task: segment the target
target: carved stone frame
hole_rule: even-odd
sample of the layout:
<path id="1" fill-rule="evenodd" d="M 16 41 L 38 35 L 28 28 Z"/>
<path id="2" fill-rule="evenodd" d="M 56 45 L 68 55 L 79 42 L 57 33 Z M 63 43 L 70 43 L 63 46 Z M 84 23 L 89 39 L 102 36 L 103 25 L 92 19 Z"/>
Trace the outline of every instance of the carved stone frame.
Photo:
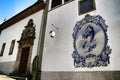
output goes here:
<path id="1" fill-rule="evenodd" d="M 32 54 L 33 47 L 34 43 L 35 35 L 35 27 L 33 23 L 33 21 L 34 20 L 30 19 L 27 25 L 26 27 L 25 25 L 25 29 L 23 31 L 21 35 L 21 38 L 18 42 L 19 46 L 18 47 L 18 52 L 16 60 L 14 67 L 14 69 L 13 73 L 19 73 L 20 59 L 21 61 L 22 49 L 25 48 L 30 47 L 30 50 L 28 54 L 27 68 L 25 74 L 28 74 L 30 71 L 31 62 Z"/>
<path id="2" fill-rule="evenodd" d="M 30 46 L 28 46 L 27 44 L 27 46 L 19 48 L 18 49 L 18 53 L 16 61 L 14 68 L 14 73 L 18 73 L 19 69 L 20 61 L 22 52 L 22 48 L 29 47 L 30 47 L 30 50 L 28 58 L 27 69 L 26 74 L 30 72 L 29 69 L 30 71 L 31 60 L 32 56 L 32 52 L 33 46 L 28 45 Z"/>

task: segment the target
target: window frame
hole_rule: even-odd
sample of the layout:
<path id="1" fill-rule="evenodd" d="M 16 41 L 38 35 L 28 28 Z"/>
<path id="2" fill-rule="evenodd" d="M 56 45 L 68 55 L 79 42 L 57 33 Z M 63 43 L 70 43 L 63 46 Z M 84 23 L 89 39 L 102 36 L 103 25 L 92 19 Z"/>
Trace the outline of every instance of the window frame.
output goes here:
<path id="1" fill-rule="evenodd" d="M 2 57 L 4 53 L 6 45 L 6 43 L 3 43 L 2 46 L 0 53 L 0 57 Z"/>
<path id="2" fill-rule="evenodd" d="M 70 1 L 73 1 L 71 0 L 66 0 L 68 1 L 64 0 L 64 4 Z"/>
<path id="3" fill-rule="evenodd" d="M 75 1 L 73 0 L 67 0 L 69 1 L 62 0 L 62 3 L 61 4 L 56 6 L 52 8 L 52 1 L 54 0 L 51 0 L 50 11 L 62 6 L 70 2 Z"/>
<path id="4" fill-rule="evenodd" d="M 82 12 L 81 14 L 80 8 L 81 10 L 80 3 L 81 1 L 85 1 L 83 0 L 79 0 L 78 3 L 78 12 L 79 10 L 78 14 L 80 15 L 91 12 L 97 9 L 96 8 L 95 0 L 93 0 L 93 9 L 92 9 L 88 11 Z"/>
<path id="5" fill-rule="evenodd" d="M 52 7 L 53 1 L 54 0 L 51 0 L 51 9 L 57 8 L 58 6 L 62 5 L 62 1 L 64 0 L 61 0 L 61 4 L 55 5 L 57 6 Z"/>
<path id="6" fill-rule="evenodd" d="M 16 40 L 15 39 L 11 41 L 11 44 L 9 50 L 9 55 L 12 55 L 14 50 L 15 42 Z"/>

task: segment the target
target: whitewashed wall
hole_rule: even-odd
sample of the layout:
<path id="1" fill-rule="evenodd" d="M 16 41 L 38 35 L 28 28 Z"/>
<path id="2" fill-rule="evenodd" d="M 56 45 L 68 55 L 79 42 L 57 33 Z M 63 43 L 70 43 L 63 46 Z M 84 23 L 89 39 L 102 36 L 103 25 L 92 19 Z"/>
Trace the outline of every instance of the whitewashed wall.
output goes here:
<path id="1" fill-rule="evenodd" d="M 76 21 L 78 21 L 85 17 L 86 14 L 80 16 L 78 13 L 78 1 L 80 0 L 75 0 L 71 2 L 55 9 L 50 11 L 49 11 L 48 15 L 46 32 L 45 39 L 44 49 L 42 65 L 42 71 L 107 71 L 116 70 L 120 70 L 120 63 L 119 65 L 120 59 L 120 47 L 119 49 L 120 41 L 120 34 L 119 36 L 120 30 L 119 32 L 120 28 L 120 4 L 119 6 L 120 1 L 118 0 L 95 0 L 96 4 L 96 10 L 88 13 L 87 14 L 95 15 L 101 15 L 106 21 L 107 26 L 108 24 L 108 35 L 109 41 L 108 43 L 112 49 L 112 53 L 110 55 L 110 64 L 106 67 L 85 68 L 74 68 L 72 55 L 73 49 L 73 39 L 72 37 L 73 29 L 76 23 Z M 49 33 L 51 30 L 55 30 L 56 32 L 56 36 L 53 38 L 52 39 L 49 35 Z M 60 29 L 57 30 L 55 28 L 52 24 L 53 24 Z"/>
<path id="2" fill-rule="evenodd" d="M 9 27 L 3 30 L 0 36 L 0 48 L 1 48 L 3 43 L 6 43 L 6 46 L 2 57 L 0 57 L 0 70 L 5 70 L 2 72 L 6 72 L 8 73 L 12 71 L 13 69 L 14 63 L 12 63 L 12 66 L 10 63 L 10 66 L 7 66 L 7 64 L 6 65 L 6 68 L 4 64 L 5 63 L 14 62 L 16 61 L 16 59 L 18 51 L 18 45 L 17 41 L 19 41 L 21 37 L 22 32 L 25 28 L 23 27 L 27 25 L 29 20 L 32 19 L 33 19 L 34 25 L 36 25 L 35 30 L 36 35 L 35 33 L 35 35 L 36 37 L 34 41 L 33 51 L 32 53 L 32 57 L 31 64 L 33 60 L 33 59 L 36 55 L 37 53 L 38 43 L 40 31 L 41 23 L 43 14 L 43 10 L 42 10 L 38 12 L 33 14 L 33 15 L 30 16 L 18 22 L 13 25 L 12 25 Z M 9 51 L 12 39 L 13 41 L 15 38 L 16 40 L 13 53 L 12 55 L 9 55 Z"/>

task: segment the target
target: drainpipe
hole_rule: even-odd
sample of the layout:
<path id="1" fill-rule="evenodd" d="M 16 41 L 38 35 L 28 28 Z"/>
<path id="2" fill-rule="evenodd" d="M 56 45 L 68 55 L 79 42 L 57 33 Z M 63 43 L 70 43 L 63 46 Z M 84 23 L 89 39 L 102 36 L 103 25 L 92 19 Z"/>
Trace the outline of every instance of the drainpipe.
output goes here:
<path id="1" fill-rule="evenodd" d="M 38 80 L 42 79 L 41 78 L 41 73 L 42 59 L 43 54 L 44 44 L 45 34 L 46 30 L 47 18 L 48 14 L 49 0 L 46 1 L 45 10 L 44 8 L 41 24 L 42 22 L 40 30 L 39 41 L 38 46 L 39 44 L 38 51 L 39 60 L 38 69 Z M 40 1 L 41 0 L 39 0 L 39 1 Z"/>

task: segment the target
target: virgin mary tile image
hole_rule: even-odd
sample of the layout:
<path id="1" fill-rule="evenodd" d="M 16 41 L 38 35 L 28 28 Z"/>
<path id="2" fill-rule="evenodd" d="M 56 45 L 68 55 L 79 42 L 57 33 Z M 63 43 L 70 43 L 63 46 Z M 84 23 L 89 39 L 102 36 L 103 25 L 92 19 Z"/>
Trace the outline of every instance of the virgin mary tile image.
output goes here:
<path id="1" fill-rule="evenodd" d="M 74 66 L 77 67 L 90 67 L 88 68 L 103 66 L 107 66 L 109 62 L 109 55 L 111 52 L 111 50 L 109 46 L 107 45 L 108 41 L 108 37 L 106 31 L 107 33 L 107 28 L 108 26 L 103 22 L 105 22 L 102 17 L 98 15 L 99 16 L 94 16 L 86 15 L 85 18 L 80 21 L 77 22 L 74 28 L 73 36 L 74 42 L 73 40 L 74 47 L 73 45 L 74 49 L 74 50 L 72 55 L 74 59 Z"/>

